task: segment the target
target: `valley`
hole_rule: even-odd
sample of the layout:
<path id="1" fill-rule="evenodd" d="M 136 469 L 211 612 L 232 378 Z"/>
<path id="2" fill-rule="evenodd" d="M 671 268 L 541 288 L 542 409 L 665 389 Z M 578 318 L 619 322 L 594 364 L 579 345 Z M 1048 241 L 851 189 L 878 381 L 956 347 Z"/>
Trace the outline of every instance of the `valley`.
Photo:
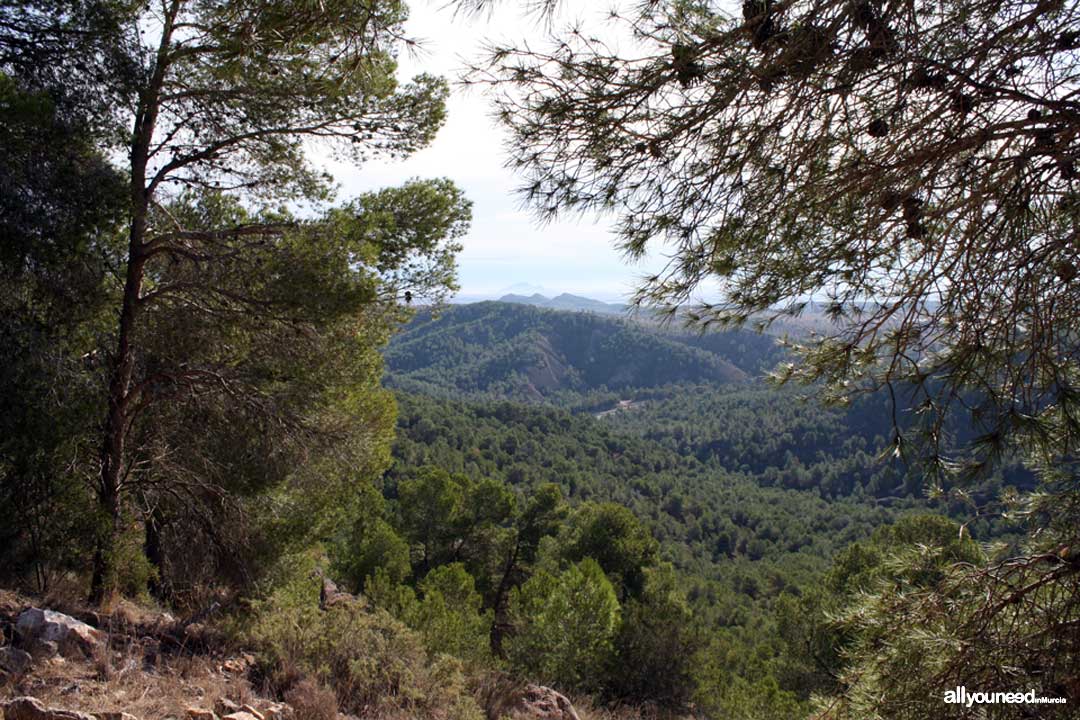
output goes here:
<path id="1" fill-rule="evenodd" d="M 630 509 L 659 543 L 659 559 L 675 568 L 698 627 L 745 659 L 724 670 L 723 683 L 776 679 L 795 702 L 806 702 L 808 689 L 791 680 L 801 652 L 788 644 L 781 631 L 834 565 L 851 548 L 876 543 L 898 522 L 920 522 L 925 515 L 957 518 L 977 541 L 1015 538 L 1017 527 L 997 517 L 969 518 L 970 507 L 949 494 L 933 497 L 921 471 L 885 454 L 892 431 L 887 397 L 867 395 L 846 408 L 824 408 L 807 388 L 772 386 L 764 376 L 784 356 L 774 337 L 745 332 L 692 335 L 654 323 L 582 311 L 558 311 L 514 303 L 487 302 L 446 308 L 436 318 L 422 312 L 390 342 L 385 384 L 395 390 L 399 405 L 398 433 L 383 493 L 393 503 L 396 483 L 425 467 L 438 467 L 476 479 L 495 479 L 524 500 L 546 485 L 556 485 L 573 506 L 613 502 Z M 992 498 L 1005 486 L 1030 484 L 1030 475 L 1013 463 L 967 490 L 976 498 Z"/>

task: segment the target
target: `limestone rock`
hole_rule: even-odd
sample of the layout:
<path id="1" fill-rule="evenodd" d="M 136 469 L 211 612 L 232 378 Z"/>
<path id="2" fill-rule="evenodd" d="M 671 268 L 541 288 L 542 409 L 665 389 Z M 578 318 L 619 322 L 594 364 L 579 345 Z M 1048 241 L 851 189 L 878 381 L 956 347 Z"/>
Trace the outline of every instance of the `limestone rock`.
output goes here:
<path id="1" fill-rule="evenodd" d="M 50 708 L 46 707 L 43 703 L 35 698 L 28 697 L 19 697 L 2 704 L 4 711 L 4 720 L 97 720 L 91 715 L 75 711 Z"/>
<path id="2" fill-rule="evenodd" d="M 0 648 L 0 669 L 1 669 L 13 675 L 23 675 L 29 668 L 33 659 L 31 655 L 23 650 L 9 646 Z"/>
<path id="3" fill-rule="evenodd" d="M 222 665 L 220 669 L 224 672 L 239 675 L 241 675 L 247 672 L 248 667 L 242 659 L 239 658 L 227 659 Z"/>
<path id="4" fill-rule="evenodd" d="M 580 720 L 572 704 L 565 696 L 550 688 L 543 686 L 530 684 L 525 687 L 517 701 L 507 714 L 515 720 Z"/>
<path id="5" fill-rule="evenodd" d="M 342 603 L 350 603 L 355 602 L 357 598 L 351 594 L 340 590 L 334 582 L 328 578 L 322 578 L 322 585 L 320 593 L 320 608 L 324 610 L 334 605 Z"/>
<path id="6" fill-rule="evenodd" d="M 94 650 L 105 642 L 105 635 L 99 630 L 68 615 L 53 611 L 30 607 L 19 615 L 16 622 L 16 630 L 24 646 L 32 646 L 36 641 L 56 642 L 61 653 L 66 655 L 74 651 L 87 655 L 92 654 Z"/>
<path id="7" fill-rule="evenodd" d="M 266 720 L 291 720 L 294 714 L 293 708 L 287 704 L 283 703 L 265 701 L 259 704 L 260 712 Z"/>
<path id="8" fill-rule="evenodd" d="M 237 711 L 239 712 L 232 713 L 223 717 L 222 720 L 260 720 L 257 716 L 245 711 Z"/>
<path id="9" fill-rule="evenodd" d="M 258 720 L 265 720 L 265 716 L 258 710 L 249 704 L 244 704 L 241 709 L 241 712 L 245 712 L 253 716 Z"/>

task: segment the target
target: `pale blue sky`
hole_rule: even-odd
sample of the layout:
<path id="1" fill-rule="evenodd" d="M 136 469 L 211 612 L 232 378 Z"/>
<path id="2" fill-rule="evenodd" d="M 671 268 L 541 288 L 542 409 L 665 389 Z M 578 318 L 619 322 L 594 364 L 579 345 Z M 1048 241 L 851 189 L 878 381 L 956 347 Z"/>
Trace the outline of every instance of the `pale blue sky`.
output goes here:
<path id="1" fill-rule="evenodd" d="M 371 163 L 359 168 L 337 164 L 331 168 L 346 195 L 400 183 L 412 177 L 446 176 L 454 180 L 474 203 L 472 228 L 464 240 L 459 262 L 462 298 L 496 295 L 513 284 L 526 283 L 554 292 L 574 292 L 609 301 L 624 300 L 646 269 L 629 265 L 613 247 L 607 220 L 600 218 L 568 219 L 541 227 L 512 191 L 520 183 L 504 165 L 504 133 L 490 117 L 490 102 L 478 91 L 454 86 L 448 106 L 448 120 L 432 145 L 404 161 Z M 423 71 L 443 75 L 453 80 L 460 76 L 464 58 L 476 58 L 483 41 L 529 38 L 532 43 L 540 42 L 542 34 L 534 19 L 522 15 L 516 2 L 502 2 L 489 17 L 456 17 L 443 0 L 412 0 L 407 32 L 425 42 L 425 51 L 417 57 L 401 57 L 401 75 L 406 78 Z M 599 18 L 603 4 L 579 3 L 593 10 L 576 10 L 586 20 Z"/>

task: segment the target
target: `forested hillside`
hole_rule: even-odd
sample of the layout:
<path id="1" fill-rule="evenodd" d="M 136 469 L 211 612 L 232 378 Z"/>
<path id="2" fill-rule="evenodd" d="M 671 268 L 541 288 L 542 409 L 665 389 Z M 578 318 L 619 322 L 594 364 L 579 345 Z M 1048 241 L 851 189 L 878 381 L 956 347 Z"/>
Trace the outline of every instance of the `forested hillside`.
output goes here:
<path id="1" fill-rule="evenodd" d="M 785 356 L 776 336 L 743 331 L 688 334 L 649 320 L 610 318 L 587 312 L 563 312 L 488 302 L 449 308 L 435 318 L 423 312 L 392 339 L 386 353 L 389 385 L 408 392 L 473 401 L 520 401 L 594 415 L 622 435 L 636 435 L 712 468 L 753 478 L 759 486 L 811 490 L 829 498 L 860 493 L 886 500 L 923 495 L 926 469 L 912 465 L 917 456 L 882 461 L 898 431 L 917 435 L 919 418 L 902 408 L 895 414 L 887 393 L 870 394 L 842 407 L 827 407 L 807 388 L 773 386 L 765 377 Z M 1014 464 L 1005 464 L 971 490 L 979 501 L 992 496 L 1006 478 L 1010 484 L 1028 486 L 1032 477 Z M 955 418 L 949 427 L 958 442 L 974 434 L 963 418 Z"/>
<path id="2" fill-rule="evenodd" d="M 585 312 L 560 312 L 523 305 L 487 302 L 446 308 L 437 319 L 423 312 L 394 339 L 386 355 L 393 385 L 444 395 L 460 394 L 532 401 L 552 400 L 566 403 L 566 398 L 598 390 L 653 387 L 679 382 L 744 383 L 767 367 L 776 353 L 772 339 L 745 332 L 719 337 L 696 337 L 658 330 L 657 326 Z"/>
<path id="3" fill-rule="evenodd" d="M 505 402 L 470 402 L 438 399 L 419 395 L 399 394 L 398 435 L 393 453 L 399 464 L 389 477 L 408 468 L 432 465 L 479 478 L 498 478 L 526 495 L 544 483 L 557 483 L 571 501 L 616 501 L 648 522 L 655 536 L 663 542 L 665 556 L 680 566 L 706 578 L 724 572 L 732 558 L 781 562 L 800 552 L 796 565 L 816 566 L 853 540 L 867 536 L 876 526 L 894 519 L 899 509 L 923 506 L 916 497 L 885 505 L 868 500 L 828 502 L 815 490 L 800 492 L 781 487 L 762 487 L 755 477 L 704 464 L 691 454 L 682 454 L 657 442 L 614 429 L 590 416 Z M 871 477 L 875 469 L 867 462 L 864 477 Z"/>
<path id="4" fill-rule="evenodd" d="M 851 580 L 824 594 L 817 588 L 877 557 L 897 521 L 912 542 L 956 529 L 948 515 L 966 523 L 968 536 L 984 541 L 1014 539 L 1018 526 L 999 517 L 970 518 L 972 506 L 996 498 L 1003 486 L 1029 485 L 1031 475 L 1010 464 L 957 494 L 946 493 L 931 500 L 924 471 L 886 452 L 896 431 L 888 395 L 869 395 L 845 407 L 825 407 L 802 388 L 769 386 L 763 375 L 784 356 L 776 337 L 742 332 L 687 336 L 652 322 L 493 303 L 451 307 L 436 318 L 422 314 L 390 341 L 387 383 L 397 389 L 399 412 L 393 465 L 384 482 L 384 498 L 392 506 L 401 501 L 398 485 L 433 467 L 506 485 L 521 502 L 547 487 L 558 487 L 572 508 L 612 502 L 629 509 L 658 544 L 658 559 L 672 564 L 691 611 L 686 621 L 715 639 L 708 648 L 689 643 L 681 652 L 701 652 L 701 662 L 727 664 L 717 677 L 692 673 L 683 689 L 718 712 L 741 712 L 742 705 L 726 693 L 736 686 L 780 715 L 808 701 L 808 693 L 833 687 L 813 655 L 785 634 L 806 632 L 830 654 L 841 649 L 827 634 L 823 606 L 839 606 Z M 529 378 L 553 365 L 566 370 L 542 392 Z M 644 682 L 636 691 L 648 698 L 673 677 L 660 669 L 655 683 Z M 738 378 L 713 373 L 717 367 L 737 368 Z M 618 684 L 609 679 L 600 692 L 619 694 Z"/>

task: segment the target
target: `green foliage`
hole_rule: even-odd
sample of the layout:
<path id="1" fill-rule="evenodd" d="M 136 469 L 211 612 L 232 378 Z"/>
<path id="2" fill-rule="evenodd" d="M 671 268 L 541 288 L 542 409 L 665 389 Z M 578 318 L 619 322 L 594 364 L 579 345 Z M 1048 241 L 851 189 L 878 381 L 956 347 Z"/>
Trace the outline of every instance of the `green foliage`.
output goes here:
<path id="1" fill-rule="evenodd" d="M 620 621 L 620 608 L 613 586 L 595 560 L 587 558 L 556 575 L 539 571 L 512 595 L 511 612 L 517 631 L 508 641 L 510 662 L 516 668 L 547 683 L 573 690 L 596 690 L 615 656 L 614 643 Z"/>
<path id="2" fill-rule="evenodd" d="M 368 610 L 358 603 L 342 602 L 321 611 L 318 606 L 318 588 L 315 579 L 296 578 L 275 592 L 256 608 L 256 619 L 250 632 L 251 639 L 260 646 L 263 673 L 275 683 L 288 682 L 303 674 L 334 687 L 340 709 L 345 712 L 405 713 L 418 718 L 446 718 L 454 720 L 478 720 L 483 715 L 465 688 L 465 680 L 460 663 L 446 656 L 430 657 L 419 635 L 381 609 Z M 289 687 L 278 687 L 279 692 L 287 692 Z"/>
<path id="3" fill-rule="evenodd" d="M 444 118 L 446 81 L 423 75 L 399 84 L 395 58 L 407 12 L 397 0 L 287 7 L 275 2 L 235 3 L 168 2 L 160 7 L 93 1 L 6 6 L 0 28 L 1 112 L 23 115 L 48 132 L 8 132 L 14 162 L 4 169 L 21 191 L 5 195 L 4 222 L 11 224 L 13 259 L 101 231 L 113 212 L 125 239 L 102 264 L 119 279 L 102 336 L 111 346 L 95 380 L 98 396 L 99 457 L 74 457 L 75 474 L 98 472 L 91 594 L 96 601 L 116 589 L 116 546 L 130 518 L 141 508 L 165 592 L 218 577 L 250 583 L 261 559 L 328 535 L 335 505 L 348 496 L 348 472 L 368 480 L 383 470 L 393 405 L 377 387 L 381 368 L 376 349 L 402 315 L 398 304 L 415 297 L 439 299 L 452 289 L 457 241 L 469 222 L 469 204 L 449 180 L 413 181 L 330 209 L 333 179 L 310 162 L 305 152 L 316 139 L 357 163 L 374 155 L 404 156 L 429 143 Z M 72 178 L 52 178 L 66 163 L 27 164 L 39 141 L 60 141 Z M 271 199 L 289 199 L 312 208 L 305 222 L 267 207 Z M 96 261 L 102 247 L 76 244 L 73 268 Z M 202 552 L 178 553 L 182 525 Z M 33 91 L 13 102 L 10 76 Z M 115 172 L 104 157 L 125 163 Z M 305 526 L 300 517 L 325 521 Z"/>
<path id="4" fill-rule="evenodd" d="M 416 592 L 411 586 L 395 579 L 385 568 L 377 568 L 374 573 L 368 576 L 365 583 L 365 596 L 374 606 L 385 610 L 395 617 L 401 619 L 410 617 L 414 613 L 417 602 Z"/>
<path id="5" fill-rule="evenodd" d="M 519 313 L 487 305 L 480 311 L 422 325 L 392 341 L 393 384 L 428 389 L 414 380 L 429 372 L 447 386 L 465 388 L 426 396 L 399 391 L 399 424 L 387 494 L 419 467 L 435 465 L 455 474 L 498 479 L 536 501 L 550 482 L 560 486 L 574 510 L 536 548 L 522 570 L 503 577 L 533 577 L 531 589 L 555 587 L 564 562 L 589 557 L 601 564 L 622 602 L 620 627 L 612 645 L 612 671 L 593 677 L 592 691 L 618 702 L 657 702 L 668 708 L 693 706 L 720 717 L 783 717 L 809 714 L 812 695 L 835 693 L 854 641 L 854 630 L 834 621 L 852 597 L 890 578 L 887 557 L 896 548 L 916 543 L 940 547 L 940 554 L 899 582 L 931 584 L 949 562 L 981 562 L 982 554 L 972 539 L 1008 538 L 1015 525 L 1003 517 L 976 517 L 961 534 L 957 523 L 926 512 L 948 513 L 958 518 L 999 496 L 1002 486 L 1030 487 L 1030 475 L 1010 469 L 947 496 L 921 498 L 919 470 L 876 458 L 891 432 L 887 398 L 870 396 L 845 408 L 826 408 L 785 389 L 705 383 L 602 391 L 548 393 L 540 407 L 488 400 L 498 380 L 485 389 L 457 382 L 488 361 L 486 351 L 506 337 L 521 339 L 513 323 Z M 495 610 L 493 633 L 519 672 L 538 679 L 545 649 L 522 652 L 522 638 L 509 634 L 543 607 L 523 605 L 523 587 L 502 622 L 498 594 L 485 591 L 485 606 Z M 497 544 L 513 562 L 529 513 L 527 504 Z M 550 312 L 542 318 L 549 328 L 592 329 Z M 478 587 L 487 587 L 500 574 L 471 565 Z M 446 344 L 425 361 L 424 347 L 440 337 Z M 665 560 L 674 564 L 674 573 L 656 566 Z M 958 437 L 972 432 L 957 422 Z M 630 407 L 615 405 L 629 396 Z M 640 323 L 639 332 L 656 332 Z"/>
<path id="6" fill-rule="evenodd" d="M 852 544 L 835 557 L 831 567 L 818 584 L 805 590 L 799 597 L 782 597 L 775 609 L 778 630 L 787 645 L 783 666 L 777 673 L 801 698 L 838 692 L 852 652 L 863 641 L 857 622 L 838 619 L 851 614 L 851 608 L 862 605 L 866 597 L 886 589 L 900 593 L 933 591 L 959 565 L 976 568 L 986 562 L 985 554 L 957 523 L 941 516 L 917 515 L 903 518 L 892 525 L 879 528 L 869 540 Z"/>
<path id="7" fill-rule="evenodd" d="M 490 663 L 489 632 L 492 620 L 490 611 L 482 612 L 482 599 L 475 589 L 474 581 L 460 562 L 434 568 L 418 585 L 423 598 L 406 616 L 409 624 L 420 632 L 429 651 L 452 655 L 475 667 Z"/>
<path id="8" fill-rule="evenodd" d="M 619 632 L 615 642 L 616 662 L 610 673 L 609 692 L 618 698 L 639 702 L 653 702 L 670 709 L 687 707 L 695 690 L 695 675 L 694 658 L 703 643 L 702 626 L 696 622 L 679 578 L 669 564 L 644 570 L 644 586 L 640 597 L 630 599 L 624 604 Z"/>
<path id="9" fill-rule="evenodd" d="M 792 388 L 768 387 L 754 379 L 784 357 L 780 342 L 773 336 L 736 331 L 694 336 L 678 335 L 644 318 L 630 322 L 590 314 L 543 311 L 500 302 L 455 307 L 433 320 L 422 314 L 393 339 L 386 354 L 392 385 L 411 392 L 483 402 L 525 401 L 596 414 L 615 431 L 642 436 L 677 453 L 726 470 L 751 475 L 761 485 L 821 492 L 827 498 L 863 493 L 885 499 L 920 494 L 927 488 L 925 469 L 908 456 L 904 463 L 892 456 L 893 419 L 888 393 L 873 394 L 840 407 L 829 407 Z M 995 471 L 964 487 L 969 503 L 984 505 L 1005 485 L 1033 486 L 1033 477 L 1010 456 Z M 716 363 L 736 365 L 744 374 L 738 382 L 725 382 L 702 367 L 684 376 L 665 375 L 673 353 L 703 352 Z M 953 414 L 946 429 L 958 443 L 969 442 L 980 434 L 963 415 Z M 787 329 L 798 338 L 829 324 L 817 314 Z M 610 345 L 597 338 L 622 337 L 626 341 Z M 425 440 L 437 440 L 425 424 Z M 581 369 L 596 366 L 595 378 Z M 669 512 L 682 513 L 675 500 Z M 968 512 L 955 501 L 951 510 Z"/>
<path id="10" fill-rule="evenodd" d="M 391 396 L 379 387 L 381 363 L 377 347 L 386 340 L 395 317 L 390 303 L 378 299 L 380 280 L 369 267 L 356 261 L 365 241 L 349 223 L 335 221 L 326 226 L 300 224 L 282 235 L 219 239 L 215 251 L 231 248 L 233 253 L 206 268 L 160 258 L 147 264 L 148 299 L 156 310 L 145 318 L 140 342 L 145 378 L 137 388 L 149 405 L 127 439 L 150 458 L 128 484 L 154 510 L 165 580 L 185 583 L 216 577 L 249 582 L 276 554 L 292 551 L 332 535 L 356 489 L 385 468 L 395 407 Z M 185 197 L 166 210 L 186 225 L 251 224 L 255 219 L 231 197 L 215 194 Z M 213 377 L 229 392 L 198 389 Z M 202 546 L 203 553 L 191 553 L 192 545 Z M 169 492 L 176 485 L 187 491 Z"/>
<path id="11" fill-rule="evenodd" d="M 123 178 L 97 149 L 85 118 L 59 106 L 50 94 L 5 74 L 0 66 L 0 237 L 0 372 L 0 394 L 4 399 L 4 412 L 0 414 L 0 561 L 6 582 L 25 582 L 32 570 L 35 590 L 46 591 L 54 575 L 85 567 L 97 520 L 85 510 L 91 499 L 85 473 L 95 451 L 90 433 L 102 407 L 101 362 L 112 292 L 108 282 L 110 265 L 114 260 L 124 192 Z"/>
<path id="12" fill-rule="evenodd" d="M 761 677 L 755 680 L 747 680 L 741 677 L 735 676 L 728 679 L 724 685 L 711 688 L 701 693 L 701 708 L 707 712 L 719 717 L 739 718 L 741 720 L 783 720 L 808 716 L 808 709 L 805 703 L 799 702 L 793 694 L 780 688 L 775 679 L 770 676 Z"/>
<path id="13" fill-rule="evenodd" d="M 874 528 L 895 518 L 902 509 L 922 504 L 912 500 L 897 501 L 888 506 L 867 503 L 856 497 L 829 502 L 816 493 L 761 487 L 750 477 L 706 465 L 692 456 L 687 458 L 658 442 L 620 433 L 591 417 L 554 409 L 525 407 L 513 404 L 450 401 L 399 393 L 399 420 L 391 478 L 410 473 L 411 469 L 434 464 L 451 472 L 499 479 L 526 493 L 545 483 L 556 483 L 573 503 L 589 500 L 614 502 L 631 509 L 660 543 L 660 557 L 671 561 L 682 570 L 723 580 L 731 588 L 743 561 L 784 564 L 790 583 L 826 568 L 826 558 L 851 541 L 867 537 Z M 750 561 L 750 545 L 757 539 L 762 554 Z"/>
<path id="14" fill-rule="evenodd" d="M 613 503 L 585 503 L 573 514 L 560 542 L 564 556 L 572 562 L 590 558 L 596 561 L 610 580 L 621 598 L 636 597 L 644 591 L 645 569 L 657 561 L 658 545 L 647 529 L 627 507 Z"/>
<path id="15" fill-rule="evenodd" d="M 402 294 L 408 290 L 415 301 L 441 302 L 451 290 L 456 290 L 455 257 L 462 247 L 457 241 L 467 229 L 471 204 L 448 178 L 426 181 L 414 180 L 398 188 L 389 188 L 363 195 L 339 211 L 344 221 L 359 224 L 352 232 L 363 239 L 362 257 L 379 273 L 385 286 Z"/>
<path id="16" fill-rule="evenodd" d="M 1048 565 L 1015 560 L 974 567 L 961 564 L 946 566 L 935 585 L 882 584 L 872 593 L 855 599 L 840 618 L 854 635 L 840 693 L 822 702 L 829 718 L 859 718 L 871 715 L 891 719 L 923 718 L 941 712 L 945 690 L 965 685 L 970 692 L 1035 692 L 1037 697 L 1066 697 L 1070 705 L 1075 696 L 1076 651 L 1071 629 L 1080 615 L 1080 595 L 1075 568 L 1050 560 Z M 902 554 L 890 563 L 894 574 L 901 576 L 922 573 L 925 565 L 940 563 L 940 557 L 926 548 Z M 992 706 L 993 717 L 1005 719 L 1031 717 L 1030 704 Z M 1067 718 L 1076 714 L 1065 705 L 1038 706 L 1038 717 Z"/>
<path id="17" fill-rule="evenodd" d="M 644 279 L 634 300 L 700 327 L 764 326 L 819 304 L 835 322 L 814 336 L 791 339 L 801 358 L 780 376 L 825 385 L 836 400 L 881 387 L 897 392 L 897 412 L 915 408 L 930 427 L 921 448 L 906 434 L 897 438 L 896 449 L 924 459 L 933 475 L 983 471 L 999 462 L 1014 440 L 1061 458 L 1075 451 L 1080 307 L 1076 301 L 1078 211 L 1074 139 L 1080 120 L 1061 118 L 1080 58 L 1075 51 L 1076 7 L 1060 3 L 1033 11 L 1025 0 L 938 5 L 933 24 L 910 21 L 931 11 L 913 0 L 884 5 L 834 0 L 801 3 L 745 2 L 741 13 L 716 3 L 669 0 L 626 5 L 596 19 L 602 28 L 575 22 L 546 44 L 494 45 L 469 79 L 495 93 L 498 116 L 510 134 L 510 164 L 522 175 L 521 197 L 543 219 L 584 211 L 610 214 L 619 245 L 633 259 L 645 258 L 660 247 L 671 250 L 670 262 Z M 968 453 L 952 454 L 944 421 L 956 409 L 981 428 Z M 638 43 L 620 49 L 594 39 L 608 33 L 635 37 Z"/>
<path id="18" fill-rule="evenodd" d="M 509 519 L 514 511 L 514 497 L 505 486 L 491 479 L 474 480 L 467 475 L 453 474 L 437 467 L 422 467 L 410 476 L 398 482 L 398 505 L 403 533 L 415 547 L 415 560 L 418 576 L 422 576 L 435 566 L 452 562 L 482 559 L 490 547 L 492 536 L 498 527 Z"/>
<path id="19" fill-rule="evenodd" d="M 346 578 L 353 589 L 358 592 L 363 590 L 366 584 L 377 570 L 381 570 L 390 582 L 396 585 L 406 580 L 411 574 L 411 568 L 408 542 L 400 537 L 386 520 L 379 518 L 374 520 L 370 527 L 365 529 L 361 537 L 352 539 L 356 542 L 340 551 L 341 561 L 338 571 L 339 576 Z"/>

